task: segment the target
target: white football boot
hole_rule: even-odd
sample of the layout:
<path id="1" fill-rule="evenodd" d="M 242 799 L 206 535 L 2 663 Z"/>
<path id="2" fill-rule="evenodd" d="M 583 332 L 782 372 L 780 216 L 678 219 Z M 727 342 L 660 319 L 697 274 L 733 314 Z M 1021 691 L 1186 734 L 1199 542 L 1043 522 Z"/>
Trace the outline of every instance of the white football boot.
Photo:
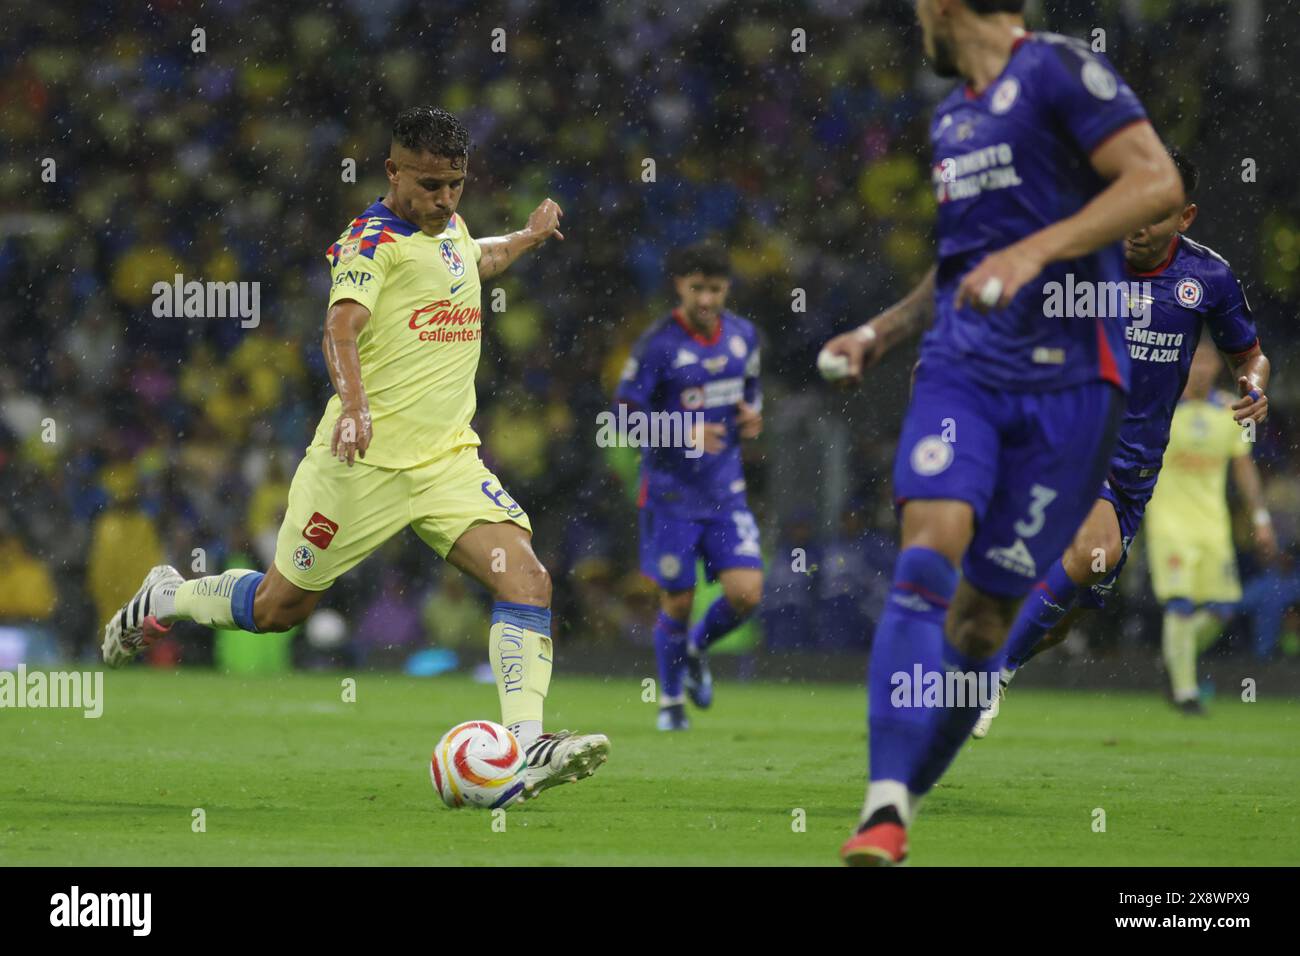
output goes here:
<path id="1" fill-rule="evenodd" d="M 101 650 L 105 664 L 110 667 L 119 667 L 131 660 L 153 639 L 170 629 L 157 621 L 153 613 L 154 601 L 153 594 L 156 587 L 167 584 L 179 586 L 185 580 L 175 568 L 164 564 L 151 569 L 133 598 L 111 617 L 104 629 L 104 638 Z"/>
<path id="2" fill-rule="evenodd" d="M 989 708 L 982 711 L 972 730 L 972 738 L 977 739 L 982 739 L 986 737 L 991 727 L 992 721 L 999 715 L 1001 702 L 1005 699 L 1008 684 L 999 680 L 998 691 Z"/>
<path id="3" fill-rule="evenodd" d="M 542 734 L 526 750 L 527 768 L 524 772 L 526 785 L 520 799 L 532 799 L 549 787 L 591 776 L 607 759 L 610 747 L 608 737 L 598 734 L 579 735 L 566 731 Z"/>

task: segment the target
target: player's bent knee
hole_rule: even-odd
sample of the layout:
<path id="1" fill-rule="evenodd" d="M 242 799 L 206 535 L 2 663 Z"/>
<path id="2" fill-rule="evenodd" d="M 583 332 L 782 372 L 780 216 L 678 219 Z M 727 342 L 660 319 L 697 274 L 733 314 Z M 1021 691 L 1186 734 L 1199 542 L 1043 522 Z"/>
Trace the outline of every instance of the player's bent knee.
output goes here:
<path id="1" fill-rule="evenodd" d="M 1072 580 L 1081 585 L 1095 583 L 1115 568 L 1119 561 L 1122 553 L 1122 543 L 1116 535 L 1103 533 L 1079 537 L 1071 546 L 1064 560 L 1065 570 Z"/>
<path id="2" fill-rule="evenodd" d="M 1123 543 L 1117 536 L 1109 536 L 1099 546 L 1103 560 L 1099 563 L 1104 563 L 1106 572 L 1113 570 L 1120 562 L 1123 552 Z"/>
<path id="3" fill-rule="evenodd" d="M 552 593 L 552 582 L 548 571 L 539 561 L 533 561 L 503 578 L 494 596 L 496 600 L 539 607 L 550 607 Z"/>
<path id="4" fill-rule="evenodd" d="M 728 602 L 736 614 L 741 617 L 747 617 L 755 611 L 761 600 L 761 587 L 756 587 L 730 592 L 725 595 Z"/>

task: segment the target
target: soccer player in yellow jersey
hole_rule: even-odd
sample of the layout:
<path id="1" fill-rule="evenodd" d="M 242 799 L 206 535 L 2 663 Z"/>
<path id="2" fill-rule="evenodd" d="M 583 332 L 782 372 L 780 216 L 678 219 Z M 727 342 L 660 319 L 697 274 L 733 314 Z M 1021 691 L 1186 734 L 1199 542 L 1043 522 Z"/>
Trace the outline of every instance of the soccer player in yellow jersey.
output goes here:
<path id="1" fill-rule="evenodd" d="M 1255 546 L 1266 561 L 1276 553 L 1276 540 L 1263 498 L 1259 473 L 1250 456 L 1252 429 L 1235 422 L 1229 407 L 1234 398 L 1212 387 L 1222 365 L 1212 346 L 1202 345 L 1195 354 L 1182 398 L 1176 410 L 1160 477 L 1146 512 L 1145 535 L 1153 589 L 1164 610 L 1162 647 L 1175 705 L 1187 713 L 1201 714 L 1195 660 L 1217 639 L 1228 614 L 1241 597 L 1226 489 L 1227 472 L 1231 469 L 1234 484 L 1253 517 Z"/>
<path id="2" fill-rule="evenodd" d="M 589 776 L 606 758 L 610 744 L 605 736 L 542 732 L 543 705 L 551 677 L 550 578 L 531 548 L 530 519 L 478 457 L 479 439 L 470 426 L 476 405 L 474 383 L 481 343 L 480 280 L 499 274 L 523 253 L 561 235 L 559 206 L 548 198 L 530 216 L 524 229 L 505 236 L 475 240 L 457 209 L 467 178 L 469 134 L 459 120 L 439 108 L 418 107 L 398 115 L 386 164 L 389 191 L 353 221 L 326 253 L 332 277 L 322 348 L 335 390 L 291 485 L 274 564 L 265 574 L 243 569 L 186 581 L 170 566 L 155 567 L 138 593 L 106 625 L 103 652 L 109 666 L 124 663 L 176 619 L 253 631 L 284 631 L 304 620 L 333 582 L 408 525 L 440 556 L 490 589 L 495 601 L 488 645 L 505 723 L 529 754 L 524 795 L 532 796 L 552 785 Z"/>

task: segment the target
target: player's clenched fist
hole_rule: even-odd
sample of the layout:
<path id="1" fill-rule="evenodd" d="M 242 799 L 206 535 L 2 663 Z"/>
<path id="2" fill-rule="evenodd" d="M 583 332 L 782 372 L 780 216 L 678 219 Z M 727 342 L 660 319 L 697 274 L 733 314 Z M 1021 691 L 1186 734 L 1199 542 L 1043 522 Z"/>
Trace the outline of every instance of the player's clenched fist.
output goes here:
<path id="1" fill-rule="evenodd" d="M 1020 290 L 1043 270 L 1044 263 L 1027 242 L 1020 242 L 991 254 L 984 259 L 962 279 L 955 296 L 955 305 L 959 308 L 969 305 L 981 311 L 1005 308 Z"/>
<path id="2" fill-rule="evenodd" d="M 335 423 L 331 441 L 331 452 L 334 457 L 352 467 L 356 456 L 364 459 L 372 438 L 371 414 L 368 409 L 344 409 Z"/>
<path id="3" fill-rule="evenodd" d="M 1230 407 L 1234 413 L 1234 420 L 1239 423 L 1243 423 L 1248 420 L 1261 425 L 1268 417 L 1268 398 L 1261 388 L 1257 387 L 1245 376 L 1240 376 L 1237 383 L 1239 393 L 1242 397 Z"/>
<path id="4" fill-rule="evenodd" d="M 565 239 L 559 228 L 559 221 L 563 214 L 561 207 L 551 199 L 547 198 L 531 213 L 527 223 L 526 230 L 536 242 L 543 242 L 553 236 L 561 240 Z"/>
<path id="5" fill-rule="evenodd" d="M 856 384 L 864 370 L 876 364 L 884 354 L 880 337 L 872 326 L 868 324 L 837 336 L 827 342 L 818 356 L 818 368 L 823 377 L 830 381 Z"/>

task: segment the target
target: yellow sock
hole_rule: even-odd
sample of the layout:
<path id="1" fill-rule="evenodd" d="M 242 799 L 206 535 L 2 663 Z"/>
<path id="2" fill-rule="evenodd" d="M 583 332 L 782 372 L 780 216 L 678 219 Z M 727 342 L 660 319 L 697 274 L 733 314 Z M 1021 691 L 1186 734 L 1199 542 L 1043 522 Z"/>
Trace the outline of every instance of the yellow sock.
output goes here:
<path id="1" fill-rule="evenodd" d="M 510 605 L 511 610 L 504 610 L 500 604 L 494 610 L 489 640 L 489 652 L 498 689 L 503 724 L 508 727 L 534 721 L 539 733 L 552 670 L 552 642 L 549 633 L 549 613 L 547 609 Z"/>
<path id="2" fill-rule="evenodd" d="M 1198 699 L 1198 692 L 1195 674 L 1196 650 L 1195 617 L 1168 612 L 1164 616 L 1162 636 L 1163 656 L 1170 679 L 1175 703 Z"/>
<path id="3" fill-rule="evenodd" d="M 250 630 L 249 621 L 236 622 L 232 601 L 236 596 L 236 586 L 239 579 L 251 574 L 257 574 L 259 582 L 262 574 L 251 569 L 231 569 L 220 574 L 185 581 L 171 594 L 161 593 L 158 598 L 159 618 L 166 624 L 181 618 L 214 628 L 238 628 Z M 251 596 L 246 593 L 247 585 L 238 591 L 247 611 L 251 612 Z M 166 607 L 169 601 L 174 602 L 172 607 Z"/>

